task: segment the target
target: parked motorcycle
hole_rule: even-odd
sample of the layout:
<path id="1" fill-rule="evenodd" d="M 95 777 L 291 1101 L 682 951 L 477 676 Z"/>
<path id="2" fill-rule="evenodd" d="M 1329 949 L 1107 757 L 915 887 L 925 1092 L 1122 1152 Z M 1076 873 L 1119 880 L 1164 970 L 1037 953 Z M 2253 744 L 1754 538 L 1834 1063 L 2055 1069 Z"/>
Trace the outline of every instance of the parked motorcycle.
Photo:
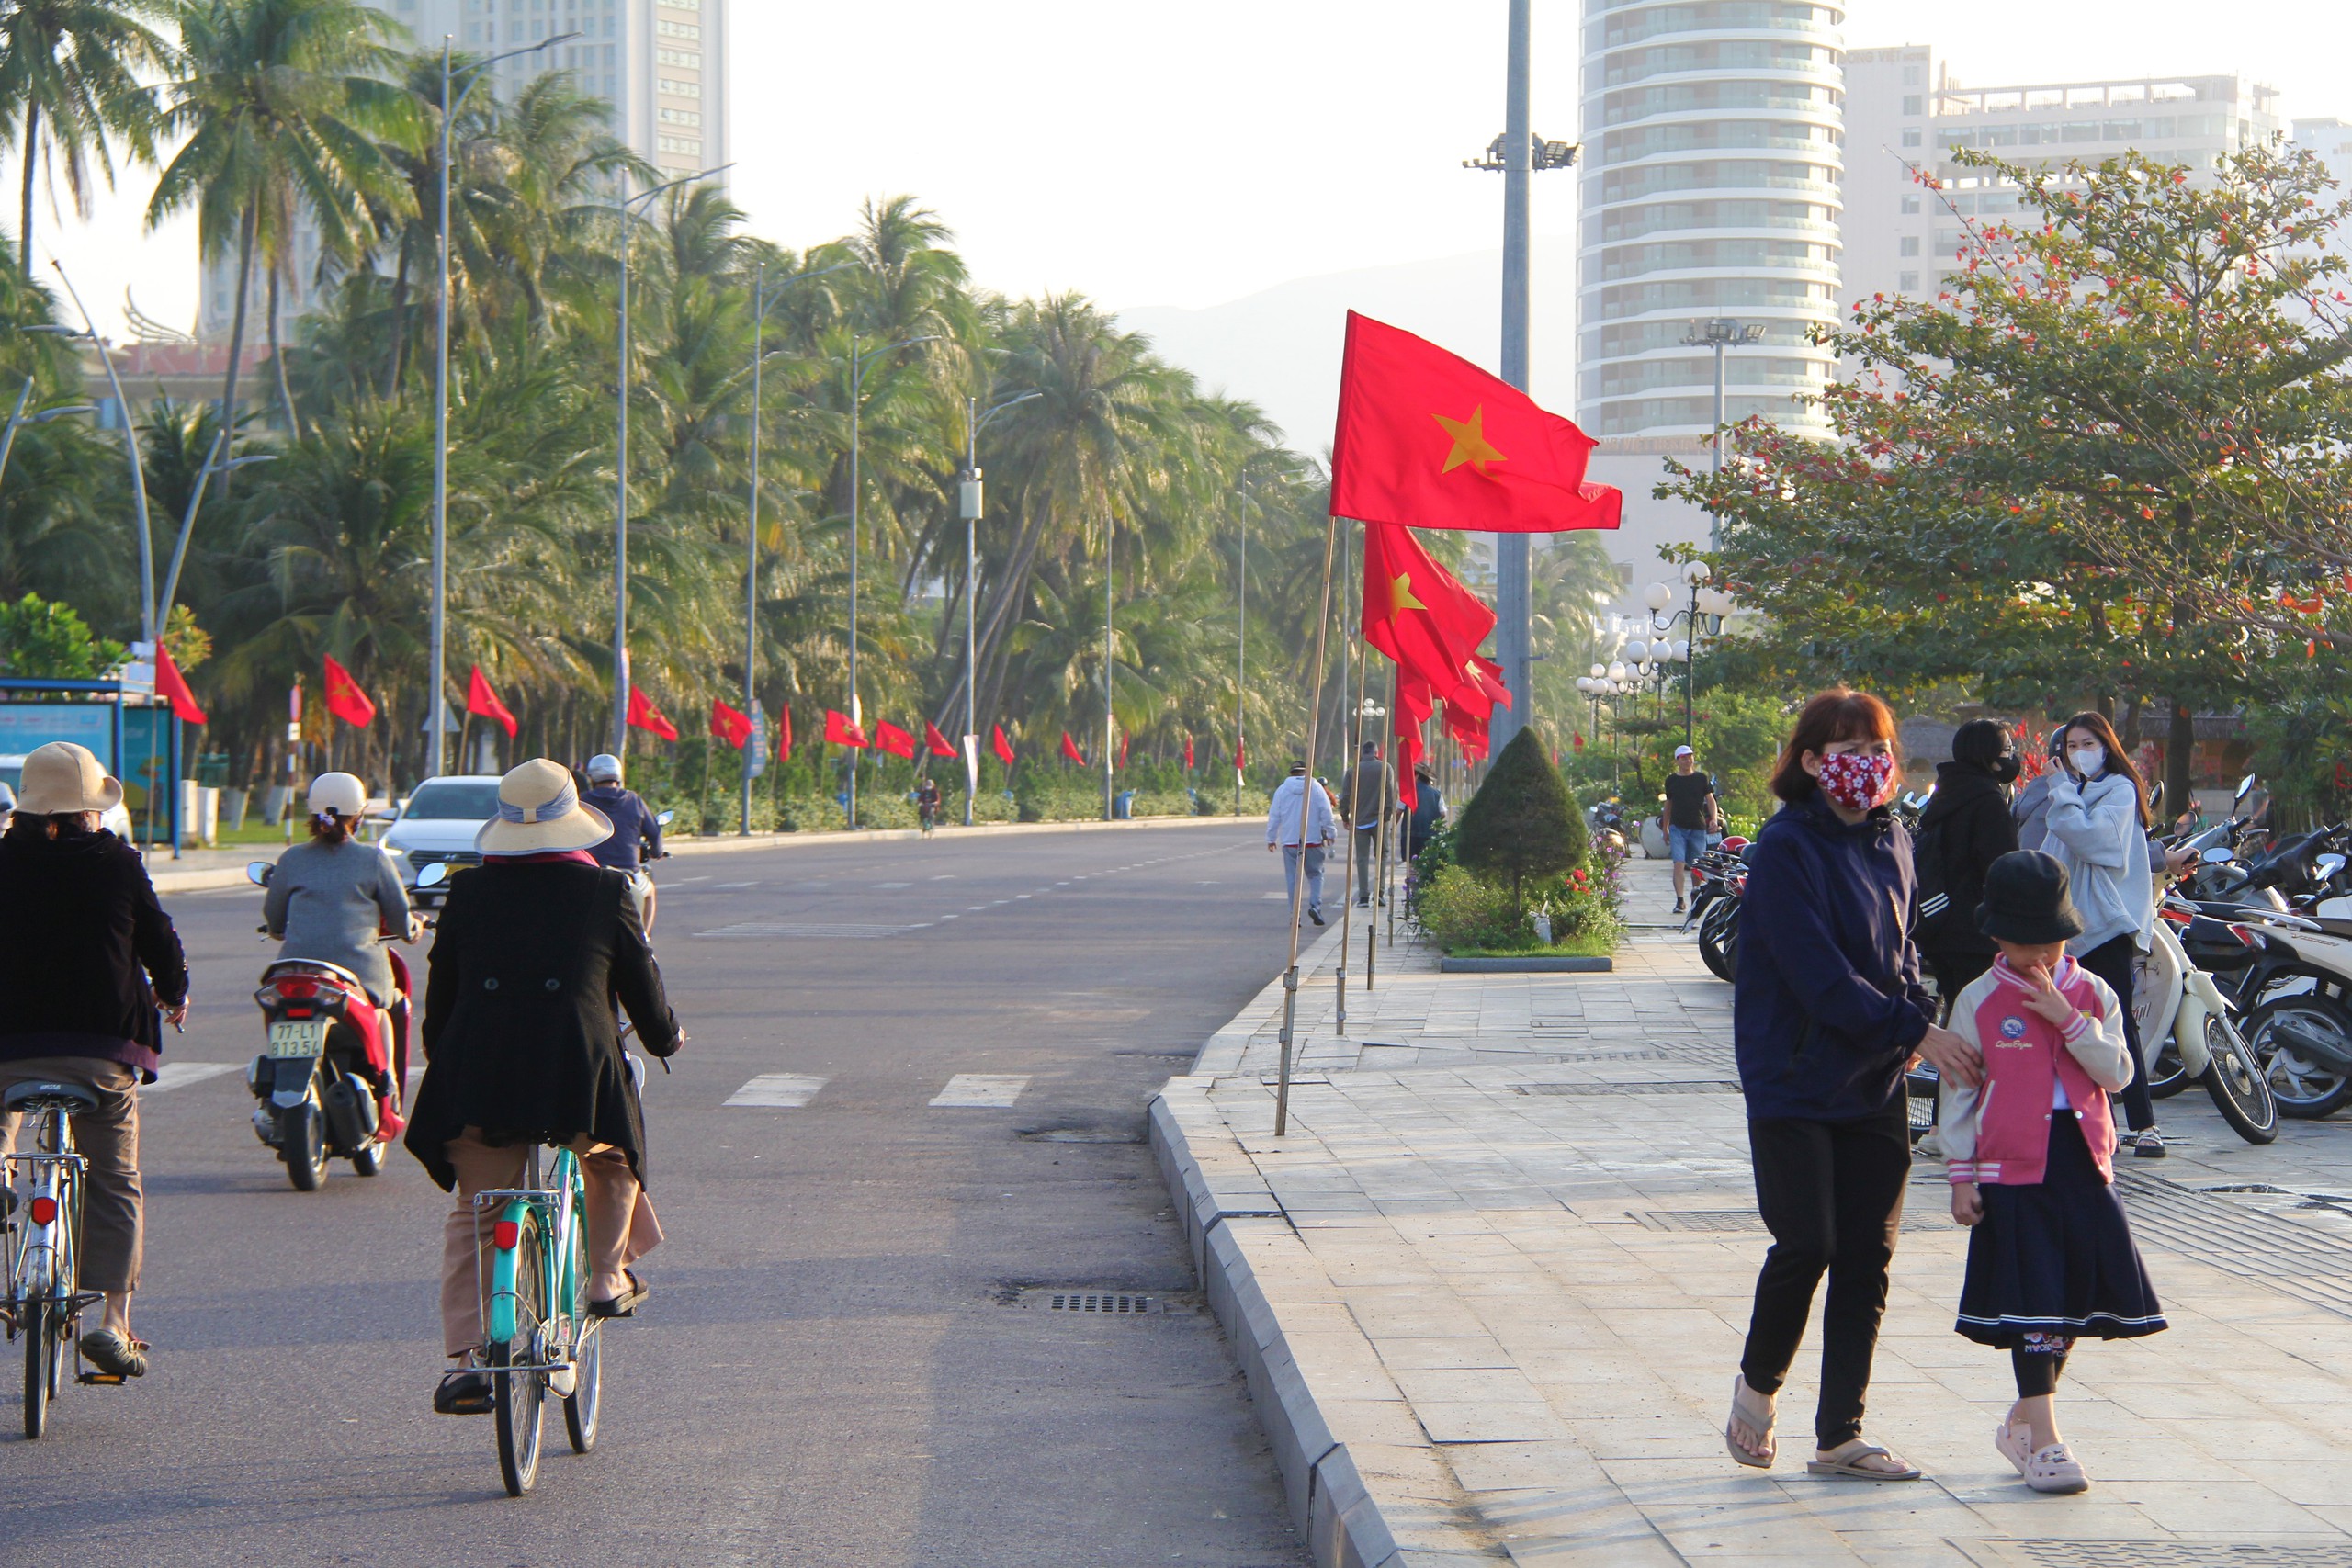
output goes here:
<path id="1" fill-rule="evenodd" d="M 1746 853 L 1751 842 L 1735 836 L 1703 855 L 1691 871 L 1700 880 L 1682 930 L 1697 925 L 1699 948 L 1703 964 L 1719 978 L 1730 983 L 1736 972 L 1738 930 L 1747 871 Z"/>
<path id="2" fill-rule="evenodd" d="M 2211 973 L 2192 963 L 2175 929 L 2215 922 L 2181 900 L 2167 900 L 2160 919 L 2153 923 L 2150 946 L 2134 999 L 2142 1052 L 2147 1061 L 2153 1091 L 2159 1060 L 2167 1054 L 2177 1065 L 2173 1076 L 2180 1083 L 2201 1081 L 2225 1121 L 2249 1144 L 2268 1144 L 2277 1137 L 2278 1108 L 2256 1054 L 2232 1021 L 2233 1007 Z"/>
<path id="3" fill-rule="evenodd" d="M 249 1066 L 246 1082 L 257 1103 L 252 1121 L 257 1138 L 279 1155 L 297 1190 L 317 1190 L 333 1158 L 349 1159 L 356 1175 L 372 1178 L 382 1170 L 386 1153 L 404 1127 L 405 1034 L 388 1009 L 377 1006 L 357 976 L 335 964 L 313 960 L 280 959 L 266 966 L 254 997 L 266 1021 L 267 1047 Z M 409 993 L 409 976 L 401 953 L 388 953 L 399 992 Z M 249 880 L 266 888 L 277 868 L 256 861 L 247 867 Z"/>

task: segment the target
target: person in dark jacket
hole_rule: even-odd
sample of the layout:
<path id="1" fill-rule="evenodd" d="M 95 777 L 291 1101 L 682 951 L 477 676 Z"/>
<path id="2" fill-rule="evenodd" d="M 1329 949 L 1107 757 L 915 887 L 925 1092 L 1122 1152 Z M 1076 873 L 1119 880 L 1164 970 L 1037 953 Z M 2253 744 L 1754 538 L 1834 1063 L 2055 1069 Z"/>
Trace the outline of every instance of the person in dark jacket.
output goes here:
<path id="1" fill-rule="evenodd" d="M 1935 1024 L 1908 935 L 1917 894 L 1907 834 L 1884 807 L 1895 786 L 1894 717 L 1879 699 L 1840 688 L 1815 697 L 1801 712 L 1770 783 L 1784 807 L 1765 824 L 1751 850 L 1735 985 L 1735 1049 L 1746 1100 L 1759 1212 L 1774 1240 L 1757 1283 L 1753 1314 L 1724 1440 L 1735 1461 L 1763 1469 L 1776 1458 L 1773 1400 L 1795 1355 L 1820 1277 L 1829 1275 L 1813 1473 L 1874 1481 L 1917 1480 L 1919 1471 L 1860 1436 L 1865 1398 L 1911 1156 L 1904 1073 L 1916 1054 L 1925 1054 L 1957 1081 L 1973 1087 L 1979 1072 L 1974 1050 Z"/>
<path id="2" fill-rule="evenodd" d="M 2018 829 L 2004 790 L 2021 772 L 2021 762 L 2008 731 L 1996 720 L 1977 718 L 1961 726 L 1953 737 L 1951 761 L 1939 764 L 1937 786 L 1919 818 L 1918 838 L 1936 848 L 1939 887 L 1946 902 L 1936 909 L 1922 908 L 1915 939 L 1943 998 L 1950 998 L 1989 968 L 1996 948 L 1976 925 L 1975 910 L 1983 899 L 1985 873 L 1996 860 L 2018 848 Z"/>
<path id="3" fill-rule="evenodd" d="M 85 747 L 59 741 L 36 749 L 24 759 L 17 807 L 0 843 L 0 1093 L 28 1082 L 59 1083 L 93 1096 L 99 1109 L 72 1119 L 75 1148 L 88 1161 L 80 1285 L 105 1293 L 101 1325 L 80 1338 L 81 1354 L 102 1371 L 129 1377 L 145 1373 L 147 1347 L 131 1336 L 129 1307 L 140 1273 L 143 1237 L 136 1087 L 155 1081 L 162 1050 L 158 1006 L 176 1027 L 186 1015 L 190 976 L 181 945 L 135 850 L 98 825 L 100 815 L 120 802 L 122 790 Z M 12 1148 L 19 1117 L 0 1117 L 0 1155 Z"/>
<path id="4" fill-rule="evenodd" d="M 665 1059 L 684 1043 L 625 874 L 596 864 L 586 852 L 612 831 L 602 814 L 581 802 L 565 768 L 537 759 L 511 771 L 501 782 L 499 814 L 476 837 L 485 863 L 453 880 L 431 954 L 422 1035 L 427 1064 L 405 1143 L 438 1184 L 458 1196 L 445 1225 L 442 1305 L 445 1350 L 462 1362 L 435 1393 L 435 1409 L 450 1415 L 488 1411 L 490 1378 L 478 1371 L 482 1329 L 478 1282 L 491 1223 L 471 1202 L 474 1192 L 518 1185 L 528 1146 L 542 1142 L 570 1146 L 580 1158 L 585 1183 L 590 1314 L 627 1317 L 647 1292 L 630 1267 L 662 1239 L 644 1187 L 644 1132 L 639 1098 L 618 1036 L 613 998 L 627 1010 L 645 1050 Z"/>

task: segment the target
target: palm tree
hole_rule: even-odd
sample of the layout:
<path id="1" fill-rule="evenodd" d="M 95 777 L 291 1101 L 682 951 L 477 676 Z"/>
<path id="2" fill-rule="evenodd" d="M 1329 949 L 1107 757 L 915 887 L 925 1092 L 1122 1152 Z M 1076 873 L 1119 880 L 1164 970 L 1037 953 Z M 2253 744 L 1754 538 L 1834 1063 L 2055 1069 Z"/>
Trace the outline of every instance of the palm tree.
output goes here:
<path id="1" fill-rule="evenodd" d="M 52 152 L 60 156 L 77 214 L 86 220 L 91 212 L 90 166 L 93 159 L 111 187 L 115 171 L 109 141 L 118 137 L 142 161 L 153 159 L 158 118 L 151 96 L 139 79 L 140 72 L 169 69 L 174 50 L 147 22 L 164 12 L 163 0 L 8 0 L 0 6 L 0 119 L 21 130 L 22 175 L 18 265 L 29 275 L 33 246 L 36 173 Z"/>
<path id="2" fill-rule="evenodd" d="M 239 271 L 221 417 L 232 417 L 246 330 L 254 259 L 259 251 L 272 261 L 271 340 L 276 348 L 277 285 L 300 216 L 317 224 L 324 255 L 356 255 L 370 235 L 369 201 L 399 203 L 405 197 L 376 137 L 394 134 L 419 114 L 416 100 L 389 79 L 398 58 L 382 41 L 395 24 L 362 0 L 177 0 L 182 74 L 164 88 L 166 123 L 189 138 L 160 176 L 148 213 L 150 227 L 191 206 L 198 212 L 200 245 L 208 258 L 235 251 Z M 279 361 L 279 390 L 290 420 L 292 408 Z"/>

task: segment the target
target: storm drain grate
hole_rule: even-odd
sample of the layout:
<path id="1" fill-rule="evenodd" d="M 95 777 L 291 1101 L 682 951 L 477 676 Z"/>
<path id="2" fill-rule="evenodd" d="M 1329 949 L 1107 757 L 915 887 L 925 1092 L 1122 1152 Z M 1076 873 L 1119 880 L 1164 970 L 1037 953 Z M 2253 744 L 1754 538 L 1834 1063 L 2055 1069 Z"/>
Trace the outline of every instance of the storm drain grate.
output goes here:
<path id="1" fill-rule="evenodd" d="M 2267 1285 L 2282 1294 L 2352 1318 L 2352 1242 L 2281 1216 L 2248 1211 L 2220 1197 L 2159 1178 L 2120 1171 L 2116 1181 L 2125 1195 L 2136 1234 L 2224 1271 Z M 2352 1565 L 2352 1554 L 2339 1560 Z"/>
<path id="2" fill-rule="evenodd" d="M 1163 1298 L 1148 1292 L 1106 1289 L 1034 1287 L 1021 1290 L 1013 1303 L 1024 1308 L 1080 1315 L 1128 1317 L 1166 1315 L 1167 1307 Z"/>
<path id="3" fill-rule="evenodd" d="M 1737 1081 L 1712 1079 L 1611 1083 L 1524 1083 L 1512 1086 L 1521 1095 L 1585 1097 L 1623 1094 L 1656 1095 L 1684 1094 L 1727 1094 L 1740 1091 Z"/>
<path id="4" fill-rule="evenodd" d="M 2352 1545 L 2303 1545 L 2177 1541 L 2051 1540 L 1987 1541 L 1982 1544 L 2001 1550 L 2003 1561 L 2040 1568 L 2352 1568 Z"/>

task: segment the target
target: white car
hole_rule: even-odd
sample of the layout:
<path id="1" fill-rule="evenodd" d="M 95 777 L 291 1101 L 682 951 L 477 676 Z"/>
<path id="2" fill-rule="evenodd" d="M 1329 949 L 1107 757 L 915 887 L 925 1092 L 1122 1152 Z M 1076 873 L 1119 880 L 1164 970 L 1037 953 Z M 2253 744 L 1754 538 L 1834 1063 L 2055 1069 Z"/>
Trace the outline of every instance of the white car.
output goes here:
<path id="1" fill-rule="evenodd" d="M 474 843 L 481 826 L 497 815 L 499 775 L 444 775 L 419 784 L 383 836 L 382 846 L 398 868 L 402 881 L 418 908 L 437 908 L 447 896 L 447 883 L 419 890 L 417 875 L 427 865 L 445 862 L 454 869 L 481 863 L 481 857 Z"/>
<path id="2" fill-rule="evenodd" d="M 25 757 L 21 754 L 0 755 L 0 829 L 4 829 L 17 805 L 15 790 L 19 782 Z M 119 803 L 101 814 L 100 828 L 114 832 L 123 842 L 135 844 L 132 820 L 127 807 Z"/>

